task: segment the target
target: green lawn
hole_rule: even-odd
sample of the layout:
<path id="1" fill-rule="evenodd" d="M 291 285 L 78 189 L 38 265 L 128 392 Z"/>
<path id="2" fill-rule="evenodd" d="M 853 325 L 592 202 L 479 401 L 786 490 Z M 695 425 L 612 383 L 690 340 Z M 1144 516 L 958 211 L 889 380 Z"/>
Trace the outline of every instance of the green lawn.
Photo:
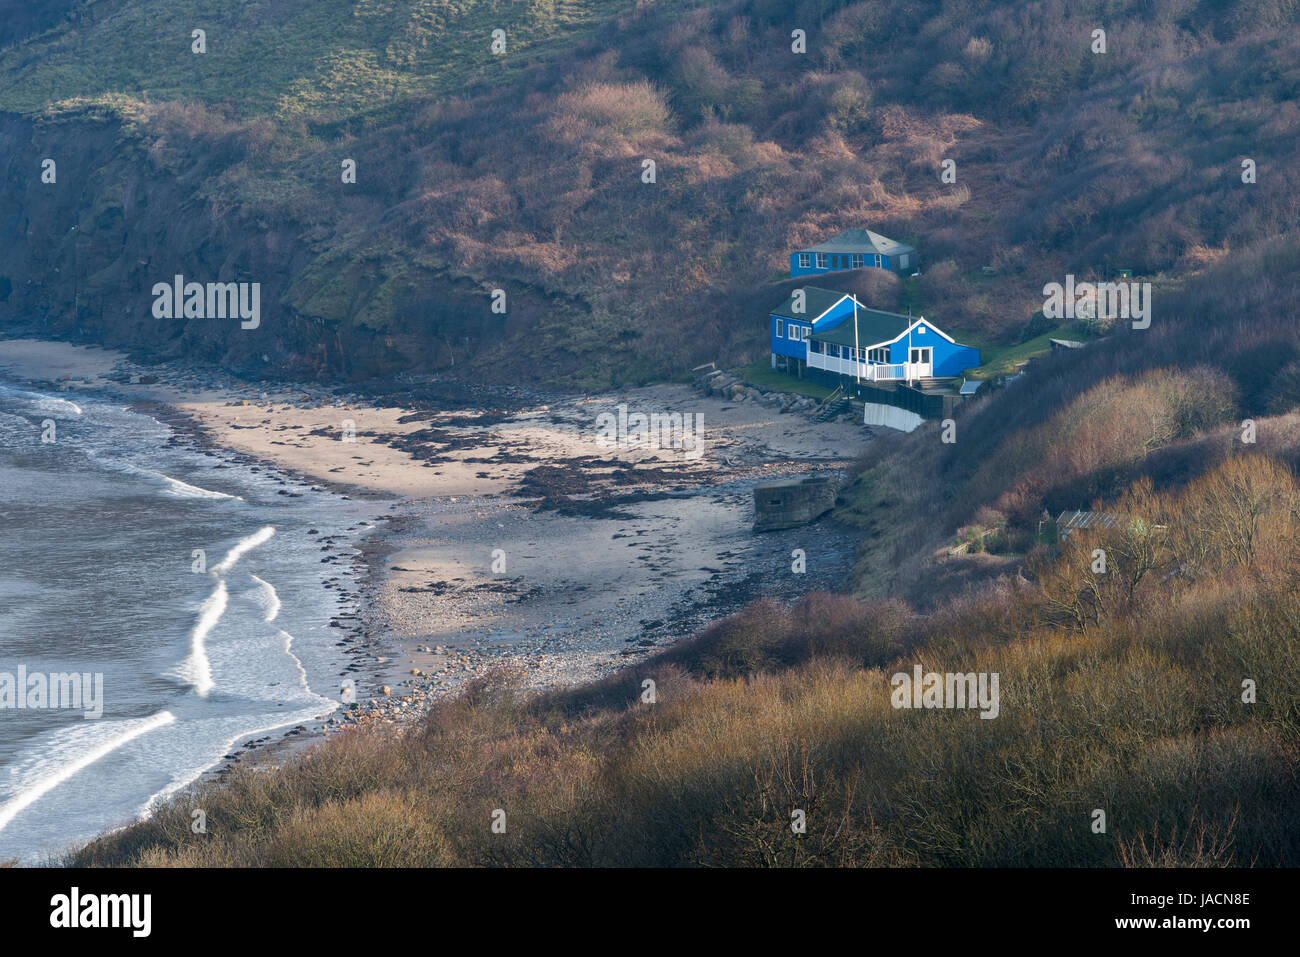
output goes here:
<path id="1" fill-rule="evenodd" d="M 1012 374 L 1029 359 L 1050 352 L 1050 338 L 1075 339 L 1078 335 L 1067 332 L 1063 327 L 1058 327 L 1023 343 L 1008 345 L 993 344 L 976 335 L 958 335 L 958 341 L 979 349 L 983 365 L 964 374 L 968 378 L 985 380 Z"/>
<path id="2" fill-rule="evenodd" d="M 834 390 L 809 381 L 797 378 L 770 368 L 770 360 L 764 360 L 735 372 L 742 380 L 757 388 L 795 393 L 821 399 L 828 397 Z"/>
<path id="3" fill-rule="evenodd" d="M 983 363 L 977 368 L 964 373 L 965 378 L 986 380 L 1012 374 L 1030 359 L 1050 352 L 1050 338 L 1076 339 L 1078 334 L 1069 332 L 1062 326 L 1022 343 L 1007 345 L 996 344 L 975 334 L 957 333 L 956 337 L 959 342 L 979 349 Z M 761 361 L 736 372 L 744 381 L 756 387 L 797 393 L 823 399 L 831 393 L 832 389 L 771 369 L 769 361 Z"/>

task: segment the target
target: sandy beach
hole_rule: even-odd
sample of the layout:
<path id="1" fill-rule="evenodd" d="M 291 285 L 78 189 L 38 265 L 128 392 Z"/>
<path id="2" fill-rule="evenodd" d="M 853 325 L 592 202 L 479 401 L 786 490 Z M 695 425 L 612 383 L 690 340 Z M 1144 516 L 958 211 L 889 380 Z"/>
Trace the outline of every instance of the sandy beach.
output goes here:
<path id="1" fill-rule="evenodd" d="M 732 402 L 680 385 L 662 385 L 597 396 L 557 396 L 494 408 L 489 397 L 450 411 L 393 404 L 322 386 L 242 382 L 224 374 L 163 365 L 139 366 L 117 351 L 21 338 L 0 341 L 0 375 L 65 390 L 105 392 L 183 418 L 201 440 L 332 488 L 385 501 L 389 522 L 367 538 L 359 558 L 365 565 L 360 618 L 337 623 L 351 636 L 361 705 L 327 725 L 406 720 L 430 701 L 493 669 L 506 667 L 527 687 L 559 686 L 604 675 L 763 595 L 790 601 L 811 590 L 838 587 L 852 563 L 853 537 L 828 523 L 757 536 L 752 533 L 752 487 L 756 481 L 817 471 L 837 472 L 865 450 L 871 436 L 852 420 L 822 423 L 757 402 Z M 678 448 L 638 447 L 602 440 L 601 414 L 617 415 L 623 412 L 699 415 L 699 455 Z M 791 552 L 805 551 L 807 572 L 792 572 Z"/>

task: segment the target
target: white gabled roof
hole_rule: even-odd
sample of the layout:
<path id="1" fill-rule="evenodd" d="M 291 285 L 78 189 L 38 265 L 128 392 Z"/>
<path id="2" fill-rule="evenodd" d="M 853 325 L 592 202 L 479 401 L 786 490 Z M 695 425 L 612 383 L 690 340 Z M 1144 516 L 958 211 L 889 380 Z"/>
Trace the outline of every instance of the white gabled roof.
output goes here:
<path id="1" fill-rule="evenodd" d="M 885 343 L 879 345 L 891 344 L 899 341 L 907 337 L 909 333 L 916 329 L 916 327 L 922 325 L 926 327 L 926 333 L 916 333 L 919 335 L 927 335 L 932 332 L 937 334 L 952 344 L 956 344 L 954 339 L 939 329 L 933 324 L 920 317 L 899 335 Z"/>
<path id="2" fill-rule="evenodd" d="M 863 339 L 859 344 L 859 348 L 879 348 L 903 340 L 912 332 L 914 344 L 917 336 L 921 336 L 919 343 L 924 346 L 928 335 L 932 332 L 952 344 L 956 344 L 954 339 L 922 317 L 912 317 L 863 307 L 859 301 L 858 308 L 871 320 L 858 327 Z M 846 318 L 844 322 L 837 325 L 828 331 L 812 334 L 815 338 L 838 345 L 854 345 L 852 339 L 848 337 L 848 332 L 853 329 L 852 318 Z M 887 338 L 872 342 L 866 337 L 887 334 L 902 325 L 901 331 Z M 926 326 L 926 333 L 913 332 L 919 326 Z M 890 324 L 890 320 L 898 320 L 897 324 Z M 882 323 L 888 331 L 882 331 Z M 855 298 L 846 294 L 846 298 Z"/>

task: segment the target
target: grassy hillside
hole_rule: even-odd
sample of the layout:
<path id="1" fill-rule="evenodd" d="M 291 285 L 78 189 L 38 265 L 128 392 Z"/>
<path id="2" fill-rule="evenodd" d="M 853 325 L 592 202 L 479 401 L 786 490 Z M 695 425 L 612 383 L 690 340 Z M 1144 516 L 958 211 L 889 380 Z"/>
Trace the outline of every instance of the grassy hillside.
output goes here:
<path id="1" fill-rule="evenodd" d="M 275 369 L 361 376 L 410 366 L 587 387 L 676 375 L 702 359 L 749 363 L 762 356 L 763 311 L 790 250 L 849 226 L 865 225 L 920 246 L 926 273 L 907 299 L 946 328 L 1002 348 L 1016 344 L 1048 281 L 1133 271 L 1170 283 L 1297 225 L 1297 206 L 1285 172 L 1296 164 L 1297 6 L 1288 0 L 1250 4 L 1099 2 L 825 2 L 601 3 L 252 2 L 214 14 L 198 4 L 107 0 L 77 6 L 71 21 L 0 55 L 0 107 L 34 122 L 15 148 L 7 178 L 27 192 L 2 212 L 13 221 L 76 223 L 78 237 L 27 230 L 7 254 L 12 311 L 48 314 L 57 328 L 261 370 L 264 353 Z M 175 268 L 260 277 L 279 312 L 256 337 L 218 339 L 211 329 L 150 322 L 145 296 L 115 311 L 97 305 Z M 40 156 L 84 152 L 89 137 L 109 160 L 76 173 L 76 193 L 40 192 L 31 172 Z M 491 288 L 506 289 L 511 308 L 504 320 L 486 305 Z M 487 49 L 493 28 L 508 31 L 508 53 L 496 58 Z M 208 54 L 189 53 L 190 30 L 207 29 Z M 340 183 L 341 159 L 357 160 L 357 184 Z M 1107 53 L 1089 50 L 1095 25 L 1107 29 Z M 791 53 L 791 30 L 807 31 L 808 53 Z M 957 183 L 939 181 L 942 159 L 957 162 Z M 1242 184 L 1240 162 L 1255 160 L 1259 182 Z M 645 158 L 658 163 L 656 184 L 640 181 Z"/>
<path id="2" fill-rule="evenodd" d="M 227 104 L 241 117 L 346 125 L 361 116 L 391 112 L 402 103 L 479 84 L 510 82 L 521 63 L 553 57 L 627 5 L 611 0 L 514 3 L 503 0 L 399 0 L 395 2 L 313 2 L 309 0 L 256 0 L 235 4 L 215 4 L 186 0 L 103 0 L 76 5 L 69 25 L 34 38 L 13 54 L 0 86 L 0 103 L 14 112 L 33 112 L 122 95 L 143 101 Z M 491 32 L 505 29 L 513 58 L 492 55 Z M 196 56 L 191 47 L 195 29 L 206 31 L 207 52 Z"/>

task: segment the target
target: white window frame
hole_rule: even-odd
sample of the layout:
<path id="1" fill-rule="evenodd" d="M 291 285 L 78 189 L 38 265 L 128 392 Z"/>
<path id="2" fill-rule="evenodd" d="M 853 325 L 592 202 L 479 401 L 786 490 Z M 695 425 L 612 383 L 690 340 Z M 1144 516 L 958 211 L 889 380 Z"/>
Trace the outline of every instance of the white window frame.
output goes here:
<path id="1" fill-rule="evenodd" d="M 798 263 L 800 268 L 811 268 L 811 254 L 802 252 L 797 255 L 799 255 Z"/>
<path id="2" fill-rule="evenodd" d="M 824 253 L 816 253 L 816 268 L 829 268 L 828 259 L 828 254 Z"/>
<path id="3" fill-rule="evenodd" d="M 909 254 L 900 254 L 899 259 L 899 268 L 907 268 L 909 264 Z"/>
<path id="4" fill-rule="evenodd" d="M 875 268 L 882 268 L 882 258 L 881 254 L 876 253 L 878 254 L 874 254 L 874 264 L 873 262 Z"/>
<path id="5" fill-rule="evenodd" d="M 801 327 L 801 341 L 808 341 L 810 337 L 811 333 L 811 327 L 803 326 L 805 327 Z"/>
<path id="6" fill-rule="evenodd" d="M 783 338 L 784 334 L 785 324 L 783 319 L 778 318 L 776 319 L 775 334 L 776 338 Z"/>
<path id="7" fill-rule="evenodd" d="M 859 268 L 863 268 L 864 264 L 864 258 L 863 254 L 852 254 L 852 268 L 856 269 Z"/>

